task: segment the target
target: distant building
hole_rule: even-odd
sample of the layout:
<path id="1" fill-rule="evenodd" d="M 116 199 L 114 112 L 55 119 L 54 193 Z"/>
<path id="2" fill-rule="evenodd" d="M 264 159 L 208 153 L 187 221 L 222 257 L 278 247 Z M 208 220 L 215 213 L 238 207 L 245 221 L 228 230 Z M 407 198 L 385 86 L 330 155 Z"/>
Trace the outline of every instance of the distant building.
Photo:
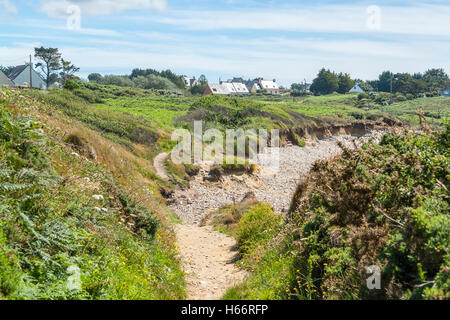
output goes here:
<path id="1" fill-rule="evenodd" d="M 355 84 L 355 86 L 348 92 L 351 93 L 362 93 L 365 91 L 358 85 L 360 84 Z"/>
<path id="2" fill-rule="evenodd" d="M 448 89 L 441 90 L 440 95 L 443 97 L 449 97 L 450 95 L 450 88 L 446 88 Z"/>
<path id="3" fill-rule="evenodd" d="M 204 92 L 204 95 L 214 94 L 232 96 L 245 96 L 249 94 L 249 92 L 244 84 L 236 82 L 237 83 L 231 82 L 222 82 L 219 84 L 208 84 Z"/>
<path id="4" fill-rule="evenodd" d="M 271 81 L 263 80 L 262 78 L 258 78 L 256 79 L 247 81 L 246 84 L 247 89 L 252 93 L 255 93 L 263 89 L 266 93 L 274 95 L 279 95 L 280 93 L 280 88 L 277 83 L 275 79 Z"/>
<path id="5" fill-rule="evenodd" d="M 9 87 L 14 86 L 14 84 L 0 69 L 0 88 L 5 87 Z"/>
<path id="6" fill-rule="evenodd" d="M 235 90 L 238 95 L 245 95 L 243 96 L 249 95 L 249 92 L 247 88 L 243 82 L 232 82 L 232 84 Z"/>
<path id="7" fill-rule="evenodd" d="M 182 77 L 184 84 L 186 88 L 191 88 L 197 85 L 198 85 L 198 81 L 195 77 L 191 78 L 187 77 Z"/>
<path id="8" fill-rule="evenodd" d="M 311 84 L 305 83 L 301 83 L 300 85 L 299 83 L 298 89 L 299 91 L 306 92 L 310 92 L 310 90 Z"/>
<path id="9" fill-rule="evenodd" d="M 280 89 L 278 85 L 275 80 L 272 81 L 260 80 L 259 84 L 262 89 L 263 90 L 264 90 L 268 93 L 274 95 L 279 95 L 280 93 Z"/>
<path id="10" fill-rule="evenodd" d="M 256 93 L 261 90 L 262 90 L 259 84 L 260 83 L 255 82 L 257 83 L 253 83 L 252 88 L 251 86 L 250 92 L 255 94 Z"/>
<path id="11" fill-rule="evenodd" d="M 42 89 L 46 89 L 46 83 L 42 77 L 28 64 L 27 65 L 23 65 L 15 67 L 10 73 L 8 77 L 11 79 L 15 86 L 30 86 L 30 67 L 31 69 L 31 76 L 32 84 L 33 88 Z"/>
<path id="12" fill-rule="evenodd" d="M 231 93 L 229 92 L 227 87 L 223 86 L 220 84 L 208 84 L 206 88 L 205 87 L 204 95 L 216 94 L 219 95 L 231 95 Z"/>

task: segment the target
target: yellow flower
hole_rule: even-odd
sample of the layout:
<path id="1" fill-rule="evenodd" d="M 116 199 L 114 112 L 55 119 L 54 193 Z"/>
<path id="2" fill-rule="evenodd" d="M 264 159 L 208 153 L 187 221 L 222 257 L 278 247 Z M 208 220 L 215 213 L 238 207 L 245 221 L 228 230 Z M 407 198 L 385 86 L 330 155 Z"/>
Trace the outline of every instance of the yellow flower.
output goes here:
<path id="1" fill-rule="evenodd" d="M 322 264 L 325 266 L 328 266 L 328 264 L 326 263 Z"/>

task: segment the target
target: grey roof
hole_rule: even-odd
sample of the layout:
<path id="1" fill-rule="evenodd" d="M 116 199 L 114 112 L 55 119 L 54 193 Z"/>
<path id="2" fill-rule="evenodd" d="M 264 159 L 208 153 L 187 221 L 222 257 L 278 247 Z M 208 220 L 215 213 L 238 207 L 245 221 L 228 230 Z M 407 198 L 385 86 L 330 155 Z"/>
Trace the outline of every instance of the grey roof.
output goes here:
<path id="1" fill-rule="evenodd" d="M 0 86 L 7 85 L 13 85 L 12 81 L 0 70 Z"/>
<path id="2" fill-rule="evenodd" d="M 15 67 L 10 73 L 8 76 L 11 80 L 13 80 L 25 70 L 28 65 L 22 65 Z"/>

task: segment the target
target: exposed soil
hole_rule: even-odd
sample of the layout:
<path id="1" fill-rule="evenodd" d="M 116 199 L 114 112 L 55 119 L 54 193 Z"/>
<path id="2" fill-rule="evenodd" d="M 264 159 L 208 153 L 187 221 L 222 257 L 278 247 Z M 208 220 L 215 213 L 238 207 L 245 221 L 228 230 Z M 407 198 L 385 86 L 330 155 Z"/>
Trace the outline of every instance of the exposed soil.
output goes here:
<path id="1" fill-rule="evenodd" d="M 234 239 L 213 230 L 210 226 L 202 227 L 191 225 L 176 225 L 175 230 L 177 235 L 178 245 L 186 274 L 188 299 L 193 300 L 219 300 L 225 293 L 227 288 L 241 282 L 245 279 L 247 272 L 239 269 L 234 265 L 234 261 L 237 257 L 236 244 Z"/>
<path id="2" fill-rule="evenodd" d="M 169 155 L 168 153 L 162 153 L 158 155 L 157 155 L 154 160 L 154 167 L 157 175 L 162 179 L 166 181 L 169 181 L 170 178 L 164 165 Z"/>

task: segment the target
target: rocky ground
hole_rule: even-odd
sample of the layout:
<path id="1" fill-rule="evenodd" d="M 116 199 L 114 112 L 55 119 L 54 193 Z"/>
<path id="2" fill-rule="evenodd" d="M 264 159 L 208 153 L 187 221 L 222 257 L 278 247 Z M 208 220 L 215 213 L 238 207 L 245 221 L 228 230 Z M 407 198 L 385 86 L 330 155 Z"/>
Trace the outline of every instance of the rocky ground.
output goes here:
<path id="1" fill-rule="evenodd" d="M 273 168 L 262 166 L 262 170 L 256 174 L 225 175 L 219 182 L 211 182 L 204 179 L 208 177 L 210 166 L 204 163 L 199 174 L 190 183 L 189 189 L 176 191 L 170 200 L 170 206 L 182 220 L 189 224 L 195 225 L 199 223 L 205 215 L 226 205 L 241 201 L 248 192 L 253 192 L 259 201 L 265 202 L 271 205 L 277 213 L 282 213 L 287 211 L 299 180 L 307 174 L 315 161 L 332 158 L 341 152 L 339 141 L 350 149 L 371 139 L 379 140 L 384 133 L 377 131 L 360 138 L 349 136 L 338 136 L 310 143 L 304 148 L 293 146 L 280 149 L 279 171 L 274 172 Z"/>

